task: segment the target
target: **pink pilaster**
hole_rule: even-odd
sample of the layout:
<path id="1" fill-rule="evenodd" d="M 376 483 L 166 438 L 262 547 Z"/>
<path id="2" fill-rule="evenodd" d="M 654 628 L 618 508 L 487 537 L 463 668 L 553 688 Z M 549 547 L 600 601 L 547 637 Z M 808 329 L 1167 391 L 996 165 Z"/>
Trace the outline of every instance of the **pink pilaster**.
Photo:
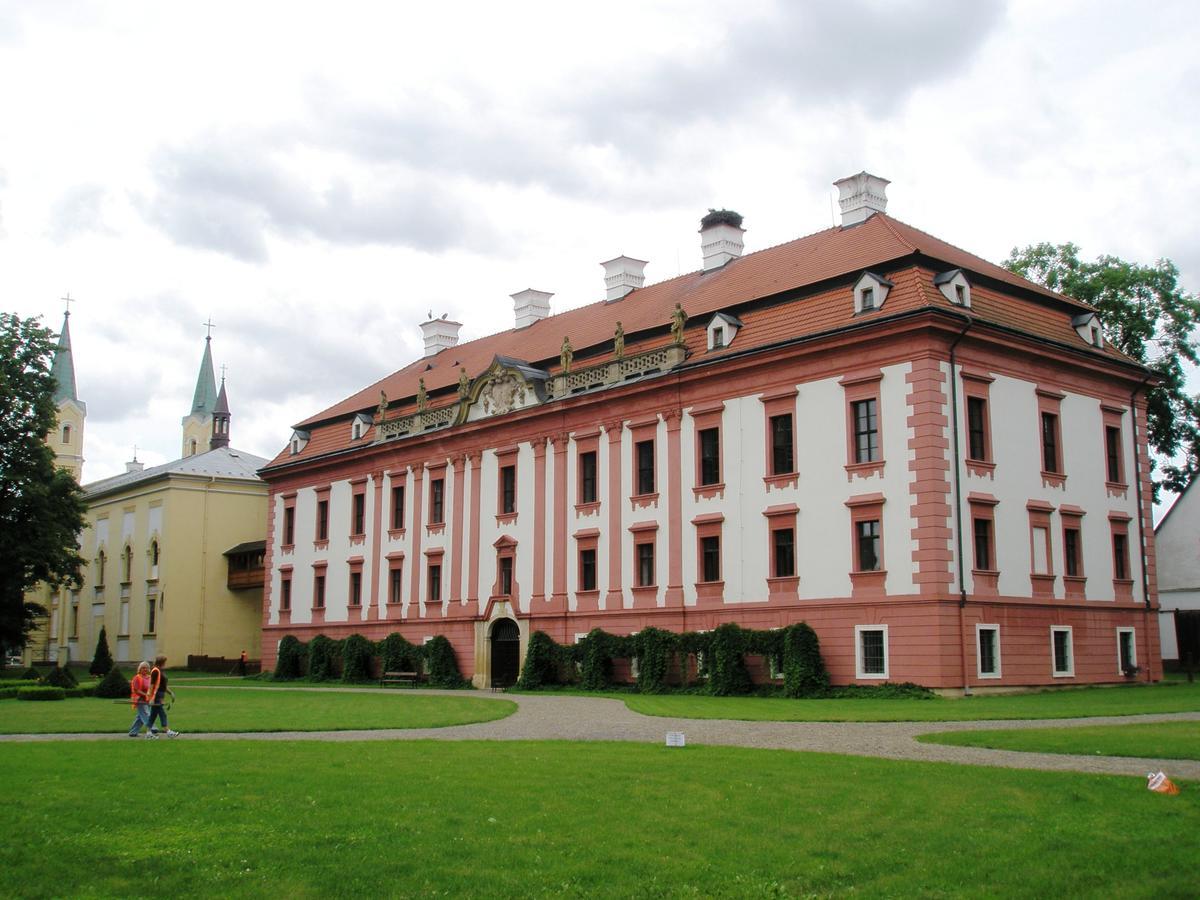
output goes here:
<path id="1" fill-rule="evenodd" d="M 623 608 L 622 572 L 621 564 L 623 545 L 621 526 L 621 507 L 622 499 L 621 466 L 622 462 L 621 445 L 623 422 L 615 421 L 604 425 L 609 444 L 606 471 L 608 476 L 609 496 L 608 500 L 609 510 L 608 550 L 609 560 L 608 588 L 605 597 L 605 610 L 619 610 Z"/>
<path id="2" fill-rule="evenodd" d="M 551 438 L 554 448 L 554 534 L 552 588 L 551 606 L 553 611 L 565 612 L 568 608 L 567 595 L 567 499 L 566 462 L 570 436 L 564 433 L 555 435 Z"/>
<path id="3" fill-rule="evenodd" d="M 545 550 L 546 528 L 546 437 L 538 436 L 532 442 L 534 453 L 534 502 L 533 585 L 532 608 L 539 611 L 545 600 L 545 577 L 546 557 Z"/>
<path id="4" fill-rule="evenodd" d="M 665 598 L 667 607 L 681 607 L 683 603 L 683 547 L 682 490 L 681 426 L 682 416 L 681 410 L 673 409 L 662 412 L 667 430 L 668 513 L 668 582 Z"/>

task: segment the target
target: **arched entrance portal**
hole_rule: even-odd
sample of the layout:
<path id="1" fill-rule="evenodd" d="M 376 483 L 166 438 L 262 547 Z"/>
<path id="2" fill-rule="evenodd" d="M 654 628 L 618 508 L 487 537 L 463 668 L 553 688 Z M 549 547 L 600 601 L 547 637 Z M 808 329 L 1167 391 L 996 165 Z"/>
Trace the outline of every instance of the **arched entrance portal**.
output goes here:
<path id="1" fill-rule="evenodd" d="M 490 639 L 491 643 L 491 686 L 496 687 L 507 687 L 515 684 L 519 673 L 520 633 L 517 623 L 510 619 L 498 619 L 493 626 Z"/>

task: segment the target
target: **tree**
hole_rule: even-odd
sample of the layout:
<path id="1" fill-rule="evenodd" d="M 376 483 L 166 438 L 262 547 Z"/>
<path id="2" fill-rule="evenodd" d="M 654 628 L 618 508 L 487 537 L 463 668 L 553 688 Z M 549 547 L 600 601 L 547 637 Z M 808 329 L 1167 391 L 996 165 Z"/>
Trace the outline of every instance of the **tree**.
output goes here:
<path id="1" fill-rule="evenodd" d="M 114 666 L 114 661 L 108 645 L 105 627 L 102 624 L 100 634 L 98 638 L 93 660 L 89 668 L 89 674 L 100 677 L 105 676 Z"/>
<path id="2" fill-rule="evenodd" d="M 1168 461 L 1161 469 L 1162 477 L 1155 482 L 1155 499 L 1161 486 L 1173 492 L 1180 492 L 1200 470 L 1200 400 L 1185 393 L 1185 363 L 1198 364 L 1197 344 L 1192 335 L 1200 320 L 1200 299 L 1178 285 L 1178 270 L 1170 260 L 1163 259 L 1148 267 L 1106 255 L 1093 262 L 1081 261 L 1077 245 L 1041 243 L 1014 250 L 1004 264 L 1011 272 L 1096 307 L 1101 319 L 1106 340 L 1153 371 L 1160 382 L 1146 389 L 1147 437 L 1152 450 Z"/>
<path id="3" fill-rule="evenodd" d="M 80 568 L 84 562 L 78 552 L 77 537 L 84 524 L 83 492 L 70 474 L 56 466 L 54 454 L 44 440 L 50 429 L 56 426 L 55 381 L 50 371 L 54 349 L 51 332 L 33 318 L 23 320 L 14 314 L 0 313 L 0 550 L 0 645 L 22 647 L 45 608 L 25 601 L 25 593 L 41 582 L 54 587 L 80 583 Z"/>

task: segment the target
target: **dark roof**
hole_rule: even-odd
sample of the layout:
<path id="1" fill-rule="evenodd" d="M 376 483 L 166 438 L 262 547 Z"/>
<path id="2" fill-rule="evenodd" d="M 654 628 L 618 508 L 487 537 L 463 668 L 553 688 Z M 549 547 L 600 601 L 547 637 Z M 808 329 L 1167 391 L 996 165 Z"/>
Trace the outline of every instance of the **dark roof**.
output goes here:
<path id="1" fill-rule="evenodd" d="M 265 552 L 266 544 L 265 539 L 256 541 L 246 542 L 240 544 L 224 552 L 223 556 L 230 556 L 250 553 Z"/>

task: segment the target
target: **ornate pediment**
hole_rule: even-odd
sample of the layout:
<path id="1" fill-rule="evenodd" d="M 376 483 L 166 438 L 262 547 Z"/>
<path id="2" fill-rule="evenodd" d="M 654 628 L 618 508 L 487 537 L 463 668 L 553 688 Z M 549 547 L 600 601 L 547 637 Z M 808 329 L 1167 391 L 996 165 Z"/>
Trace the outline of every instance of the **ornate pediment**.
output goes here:
<path id="1" fill-rule="evenodd" d="M 545 399 L 545 383 L 548 377 L 547 373 L 518 360 L 497 356 L 486 372 L 475 380 L 468 394 L 463 421 L 472 421 L 510 413 L 539 404 Z"/>

